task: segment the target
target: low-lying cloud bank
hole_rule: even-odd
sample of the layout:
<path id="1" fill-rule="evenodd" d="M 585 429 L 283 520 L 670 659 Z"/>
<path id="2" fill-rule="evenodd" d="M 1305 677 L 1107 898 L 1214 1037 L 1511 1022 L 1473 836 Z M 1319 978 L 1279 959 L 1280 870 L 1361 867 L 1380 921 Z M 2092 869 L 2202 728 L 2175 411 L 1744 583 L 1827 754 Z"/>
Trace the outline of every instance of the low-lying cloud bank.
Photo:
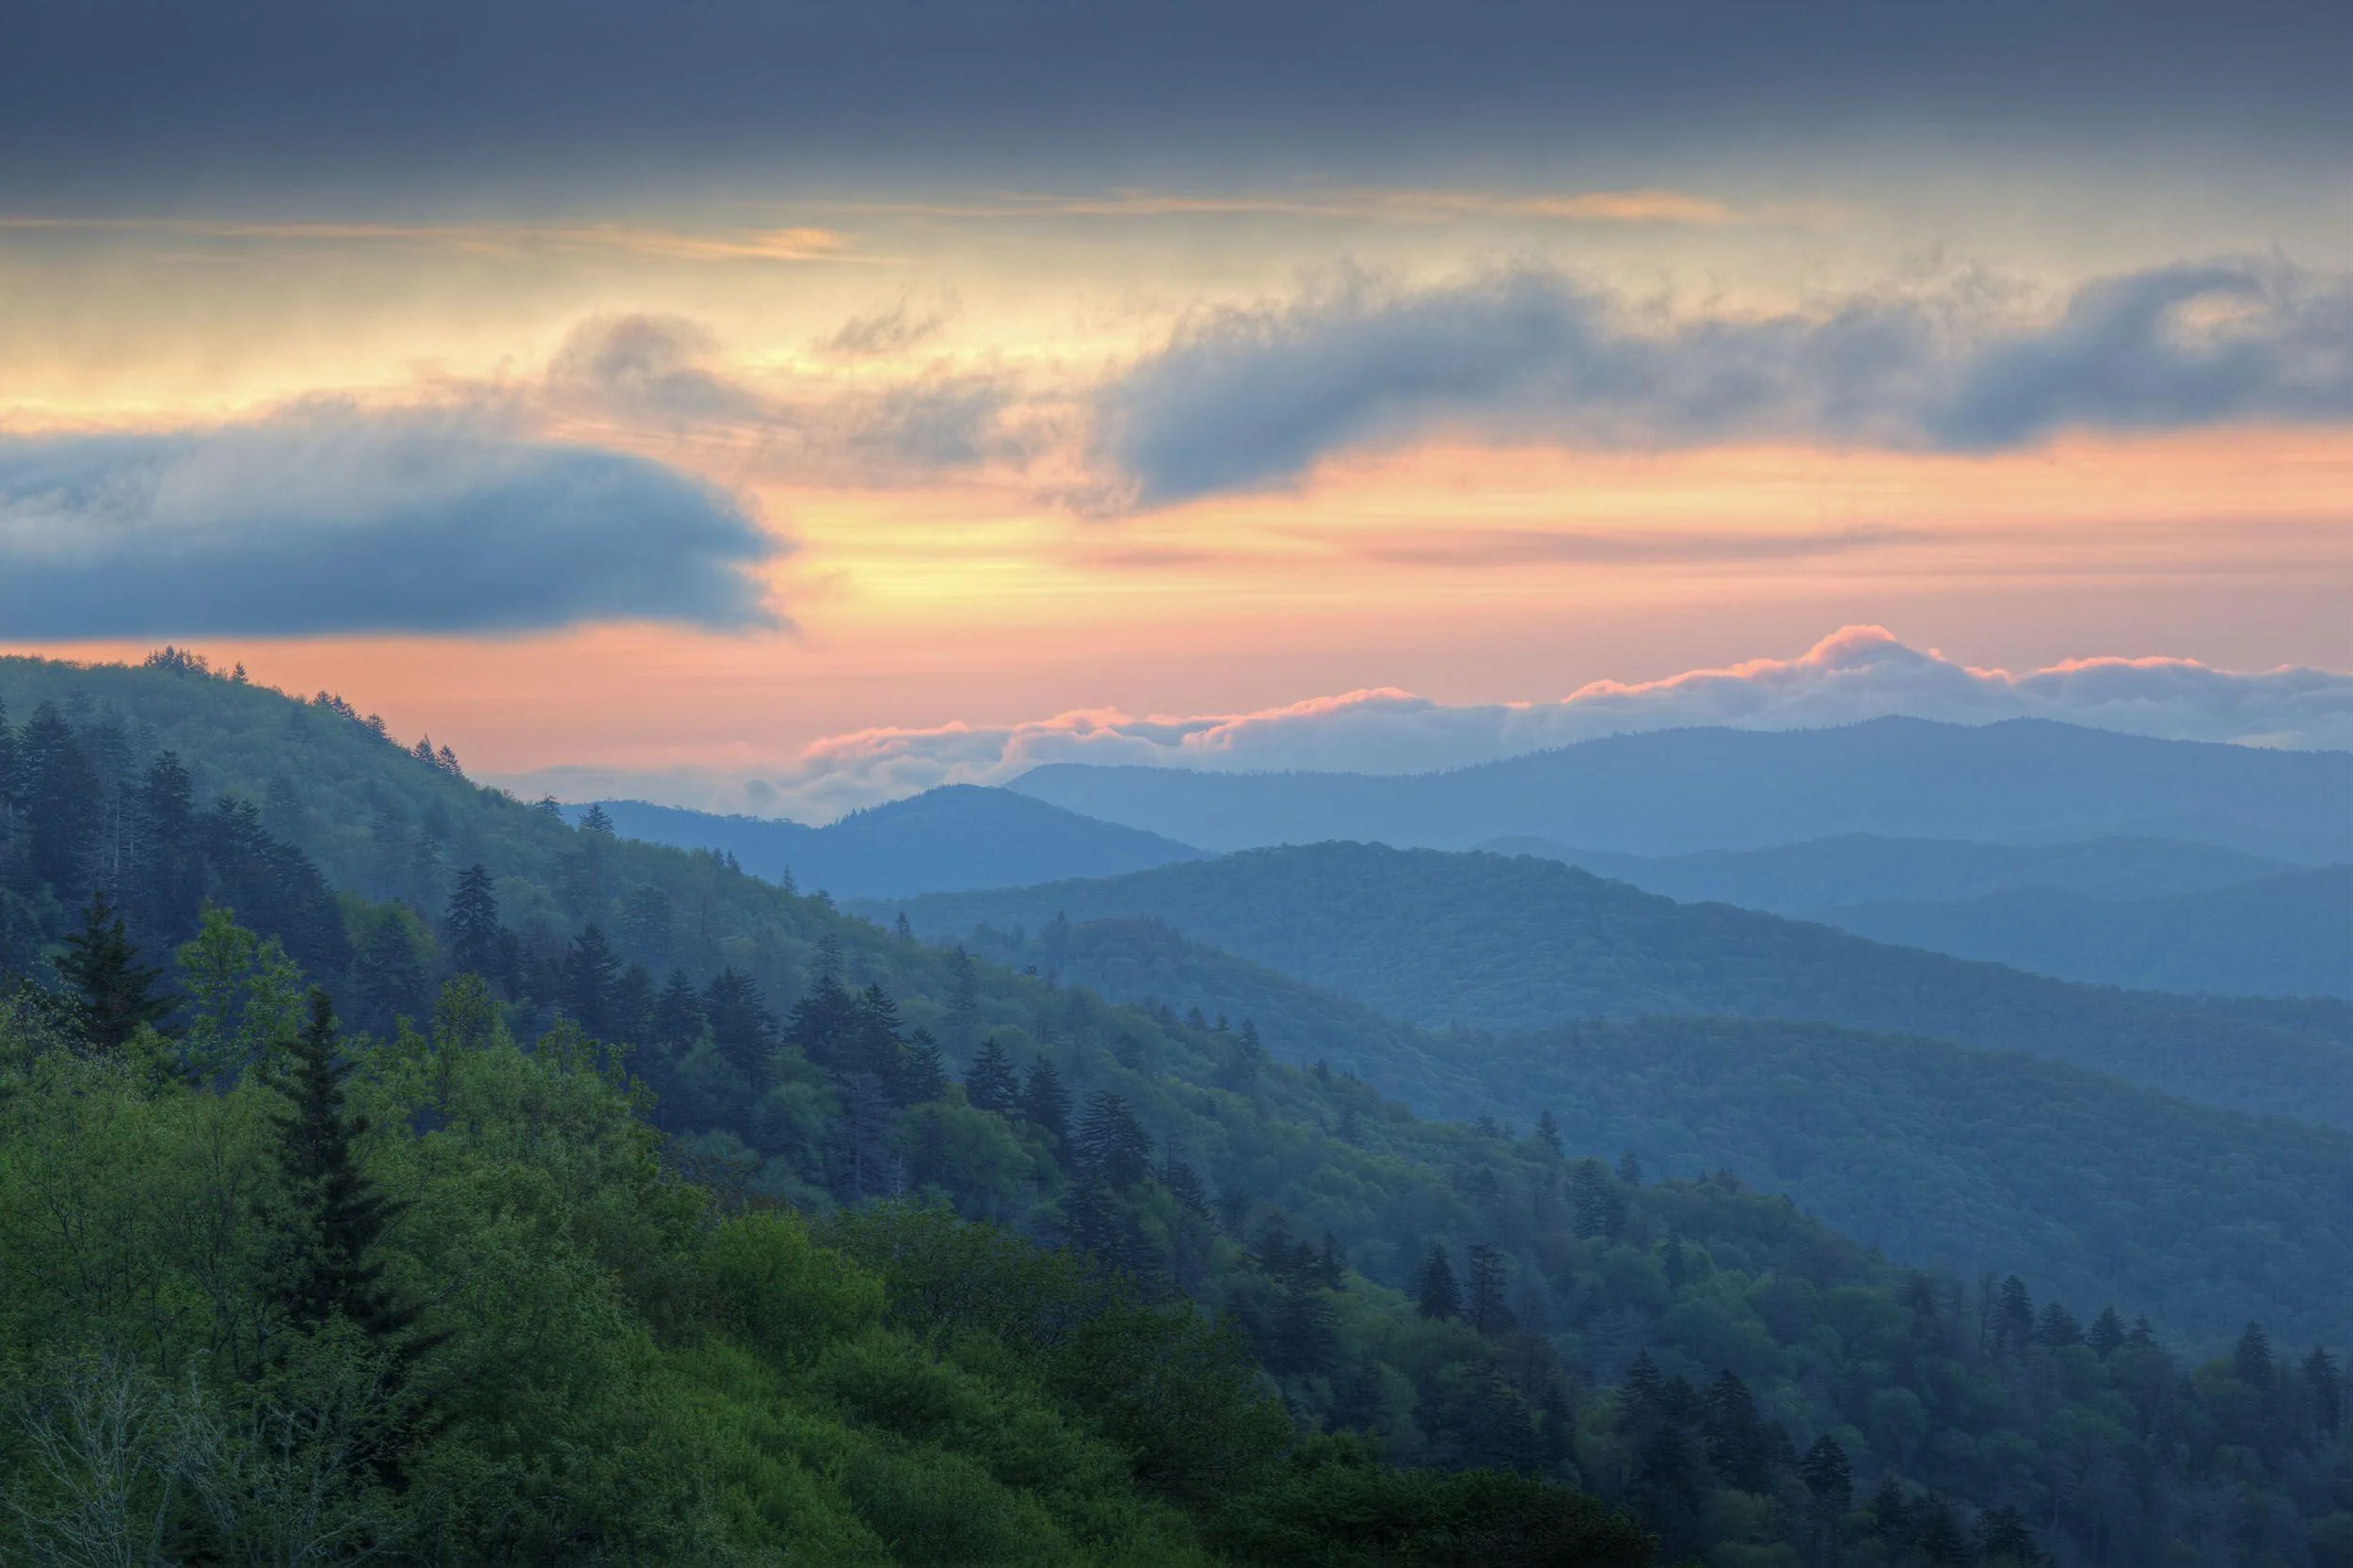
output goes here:
<path id="1" fill-rule="evenodd" d="M 1072 761 L 1243 771 L 1310 770 L 1410 773 L 1464 766 L 1614 734 L 1705 725 L 1769 729 L 1828 727 L 1897 714 L 1972 724 L 2031 716 L 2149 736 L 2298 748 L 2353 749 L 2353 675 L 2305 668 L 2238 674 L 2186 660 L 2110 658 L 2073 661 L 2023 674 L 1972 667 L 1905 645 L 1881 627 L 1846 627 L 1794 659 L 1764 659 L 1644 682 L 1596 681 L 1556 701 L 1449 707 L 1392 689 L 1356 692 L 1241 715 L 1136 718 L 1112 711 L 1079 712 L 1011 726 L 865 730 L 812 744 L 791 768 L 758 779 L 680 770 L 656 774 L 586 768 L 549 769 L 504 780 L 516 788 L 576 800 L 625 794 L 702 808 L 815 821 L 946 783 L 1000 784 L 1039 764 Z"/>
<path id="2" fill-rule="evenodd" d="M 730 629 L 780 625 L 750 570 L 780 549 L 727 494 L 661 464 L 609 450 L 529 440 L 475 409 L 372 411 L 346 404 L 309 404 L 245 424 L 169 433 L 0 439 L 0 638 L 18 641 L 207 634 L 522 632 L 595 621 L 647 620 Z"/>
<path id="3" fill-rule="evenodd" d="M 2162 431 L 2243 421 L 2336 422 L 2353 418 L 2353 282 L 2276 263 L 2223 261 L 2172 265 L 2089 282 L 2046 319 L 2020 321 L 1982 293 L 1849 298 L 1814 311 L 1768 316 L 1671 312 L 1631 302 L 1555 270 L 1517 269 L 1420 289 L 1388 289 L 1357 276 L 1262 308 L 1204 312 L 1104 385 L 1095 399 L 1096 459 L 1126 477 L 1136 506 L 1170 505 L 1212 493 L 1289 485 L 1332 453 L 1453 434 L 1482 440 L 1583 446 L 1695 446 L 1751 440 L 1977 452 L 2025 445 L 2063 430 Z"/>

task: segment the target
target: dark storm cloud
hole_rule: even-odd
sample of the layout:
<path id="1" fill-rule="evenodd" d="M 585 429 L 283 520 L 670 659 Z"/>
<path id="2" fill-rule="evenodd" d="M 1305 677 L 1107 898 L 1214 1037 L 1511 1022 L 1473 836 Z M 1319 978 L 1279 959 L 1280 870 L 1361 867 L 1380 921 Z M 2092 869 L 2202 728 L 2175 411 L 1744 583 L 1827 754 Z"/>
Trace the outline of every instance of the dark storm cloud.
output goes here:
<path id="1" fill-rule="evenodd" d="M 612 452 L 515 440 L 461 414 L 371 414 L 344 407 L 309 407 L 257 423 L 200 432 L 0 440 L 0 638 L 43 641 L 158 635 L 512 632 L 602 621 L 659 621 L 728 630 L 780 625 L 749 571 L 779 549 L 728 496 L 655 463 Z"/>
<path id="2" fill-rule="evenodd" d="M 1504 146 L 1719 144 L 1727 133 L 1804 136 L 1861 125 L 2055 129 L 2119 142 L 2149 134 L 2325 142 L 2353 124 L 2353 96 L 2343 92 L 2353 8 L 2322 0 L 2251 0 L 2231 7 L 2180 0 L 1900 0 L 1866 6 L 1744 0 L 1538 5 L 1520 0 L 1420 0 L 1371 7 L 1337 0 L 1205 0 L 1149 6 L 1071 0 L 239 0 L 168 8 L 110 0 L 16 0 L 0 54 L 0 196 L 92 200 L 169 196 L 199 184 L 352 176 L 491 182 L 584 169 L 661 176 L 683 166 L 806 173 L 879 158 L 921 168 L 997 158 L 1117 168 L 1250 150 L 1375 166 L 1442 136 Z"/>
<path id="3" fill-rule="evenodd" d="M 1554 272 L 1515 271 L 1423 290 L 1390 292 L 1357 280 L 1261 310 L 1209 312 L 1112 381 L 1097 396 L 1097 453 L 1146 505 L 1293 481 L 1327 453 L 1458 432 L 1481 440 L 1599 446 L 1688 446 L 1753 439 L 1951 451 L 2005 448 L 2068 427 L 2157 431 L 2234 421 L 2353 421 L 2353 287 L 2275 265 L 2223 264 L 2159 269 L 2086 285 L 2049 326 L 2006 328 L 1952 301 L 1865 299 L 1805 316 L 1662 318 Z"/>

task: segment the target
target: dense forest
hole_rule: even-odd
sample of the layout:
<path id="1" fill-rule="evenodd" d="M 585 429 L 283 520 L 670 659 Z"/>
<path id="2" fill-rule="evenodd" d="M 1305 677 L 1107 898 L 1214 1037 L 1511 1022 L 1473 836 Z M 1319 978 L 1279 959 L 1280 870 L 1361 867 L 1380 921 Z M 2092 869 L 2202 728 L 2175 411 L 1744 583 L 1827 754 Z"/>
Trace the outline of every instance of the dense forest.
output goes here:
<path id="1" fill-rule="evenodd" d="M 1826 927 L 1721 904 L 1683 904 L 1551 860 L 1340 843 L 1247 852 L 1096 881 L 908 900 L 905 909 L 920 933 L 959 939 L 980 923 L 1037 929 L 1055 919 L 1147 918 L 1395 1016 L 1430 1026 L 1505 1031 L 1548 1028 L 1569 1020 L 1672 1014 L 1787 1018 L 1914 1034 L 2032 1054 L 2131 1080 L 2194 1101 L 2353 1128 L 2353 1007 L 2263 1017 L 2198 999 L 2109 990 L 1874 942 Z"/>
<path id="2" fill-rule="evenodd" d="M 15 985 L 0 1033 L 0 1451 L 8 1550 L 30 1561 L 725 1561 L 1437 1563 L 2353 1563 L 2353 1495 L 2333 1354 L 2250 1322 L 2209 1360 L 2143 1302 L 2041 1295 L 2001 1271 L 1963 1280 L 1896 1266 L 1723 1169 L 1666 1180 L 1580 1133 L 1571 1093 L 1465 1122 L 1427 1121 L 1344 1067 L 1280 1061 L 1254 1018 L 1103 997 L 858 920 L 712 856 L 633 843 L 472 785 L 439 747 L 401 744 L 331 695 L 296 702 L 168 654 L 142 670 L 0 665 L 8 720 L 0 851 Z"/>
<path id="3" fill-rule="evenodd" d="M 1789 1194 L 1809 1212 L 1904 1261 L 1970 1274 L 1992 1265 L 2073 1298 L 2108 1288 L 2127 1295 L 2172 1327 L 2206 1338 L 2228 1337 L 2250 1317 L 2333 1342 L 2353 1332 L 2343 1260 L 2353 1248 L 2353 1137 L 2337 1129 L 2189 1104 L 2097 1073 L 2022 1055 L 1786 1021 L 1651 1017 L 1498 1036 L 1416 1030 L 1146 921 L 1111 920 L 976 932 L 971 950 L 1015 968 L 1037 968 L 1111 997 L 1248 1014 L 1281 1055 L 1345 1069 L 1424 1113 L 1512 1120 L 1533 1099 L 1552 1105 L 1574 1145 L 1633 1151 L 1656 1174 L 1698 1176 L 1728 1164 L 1759 1189 Z"/>

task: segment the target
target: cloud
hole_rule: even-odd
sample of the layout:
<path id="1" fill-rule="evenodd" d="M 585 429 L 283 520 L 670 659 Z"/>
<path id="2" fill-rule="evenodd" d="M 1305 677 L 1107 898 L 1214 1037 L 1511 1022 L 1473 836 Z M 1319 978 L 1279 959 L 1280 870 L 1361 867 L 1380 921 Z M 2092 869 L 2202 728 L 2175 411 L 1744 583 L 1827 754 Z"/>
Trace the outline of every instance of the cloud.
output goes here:
<path id="1" fill-rule="evenodd" d="M 953 299 L 919 312 L 909 297 L 902 297 L 892 308 L 847 320 L 820 344 L 824 352 L 846 359 L 899 353 L 937 334 L 957 313 Z"/>
<path id="2" fill-rule="evenodd" d="M 1672 531 L 1636 532 L 1522 529 L 1473 529 L 1390 536 L 1362 542 L 1355 552 L 1369 558 L 1407 565 L 1474 568 L 1542 562 L 1609 563 L 1613 564 L 1743 562 L 1797 559 L 1921 542 L 1937 536 L 1928 531 L 1866 526 L 1805 534 Z"/>
<path id="3" fill-rule="evenodd" d="M 1454 433 L 1492 441 L 1636 448 L 1764 440 L 1970 451 L 2016 446 L 2067 428 L 2164 430 L 2237 421 L 2334 422 L 2353 419 L 2353 281 L 2274 264 L 2229 262 L 2160 268 L 2084 285 L 2052 321 L 2018 325 L 1974 297 L 1856 297 L 1802 314 L 1677 316 L 1629 302 L 1559 272 L 1520 268 L 1425 289 L 1391 289 L 1354 272 L 1284 303 L 1201 313 L 1100 389 L 1095 400 L 1096 452 L 1144 507 L 1295 482 L 1326 455 Z"/>
<path id="4" fill-rule="evenodd" d="M 550 770 L 507 780 L 535 793 L 546 789 L 577 799 L 620 794 L 813 822 L 945 783 L 1001 784 L 1042 763 L 1074 761 L 1237 771 L 1322 770 L 1397 774 L 1465 766 L 1614 734 L 1711 725 L 1769 730 L 1834 726 L 1897 714 L 1972 724 L 2031 716 L 2155 737 L 2305 748 L 2353 749 L 2353 675 L 2298 667 L 2240 674 L 2185 660 L 2105 658 L 2073 661 L 2021 674 L 1974 667 L 1905 645 L 1881 627 L 1847 626 L 1793 659 L 1759 659 L 1645 682 L 1596 681 L 1552 702 L 1448 706 L 1393 688 L 1352 692 L 1244 714 L 1138 718 L 1110 710 L 1074 712 L 1016 725 L 871 729 L 825 739 L 808 748 L 791 767 L 754 780 L 684 769 L 659 774 L 591 769 Z"/>
<path id="5" fill-rule="evenodd" d="M 781 550 L 727 494 L 654 462 L 609 451 L 523 440 L 492 417 L 463 409 L 372 411 L 351 404 L 312 402 L 251 423 L 170 433 L 0 439 L 0 636 L 29 641 L 160 635 L 515 632 L 596 621 L 658 621 L 728 630 L 781 625 L 752 571 Z"/>

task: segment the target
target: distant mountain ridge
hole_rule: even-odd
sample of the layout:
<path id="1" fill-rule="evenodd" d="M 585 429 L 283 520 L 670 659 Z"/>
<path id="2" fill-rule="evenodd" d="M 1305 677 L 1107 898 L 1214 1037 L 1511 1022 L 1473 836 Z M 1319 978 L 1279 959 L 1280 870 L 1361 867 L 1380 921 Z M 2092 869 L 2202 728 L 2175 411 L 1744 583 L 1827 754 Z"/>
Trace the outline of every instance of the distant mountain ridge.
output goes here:
<path id="1" fill-rule="evenodd" d="M 2077 985 L 2006 968 L 1874 942 L 1835 929 L 1718 904 L 1682 904 L 1553 861 L 1345 843 L 1258 850 L 1106 880 L 914 899 L 904 905 L 919 934 L 961 938 L 979 922 L 1041 928 L 1053 920 L 1156 919 L 1192 936 L 1406 1021 L 1506 1032 L 1556 1028 L 1577 1020 L 1673 1015 L 1807 1020 L 2019 1051 L 2113 1074 L 2194 1101 L 2353 1128 L 2353 1051 L 2337 1027 L 2344 1004 L 2276 1006 L 2249 1013 L 2236 1004 Z"/>
<path id="2" fill-rule="evenodd" d="M 621 836 L 682 848 L 731 853 L 746 872 L 775 882 L 789 873 L 804 891 L 825 890 L 840 898 L 884 898 L 935 891 L 1116 874 L 1204 856 L 1205 852 L 1148 832 L 1098 821 L 1007 790 L 953 784 L 859 811 L 820 828 L 779 819 L 725 816 L 638 801 L 599 801 Z M 577 822 L 588 808 L 586 803 L 566 808 L 567 819 Z"/>
<path id="3" fill-rule="evenodd" d="M 2353 753 L 2276 751 L 2227 744 L 2155 740 L 2026 718 L 1977 727 L 1886 717 L 1841 728 L 1781 731 L 1696 728 L 1612 737 L 1446 773 L 1408 776 L 1230 773 L 1060 763 L 1031 770 L 1009 788 L 1080 813 L 1217 850 L 1346 840 L 1458 850 L 1501 836 L 1536 836 L 1593 850 L 1664 856 L 1711 849 L 1756 849 L 1847 833 L 2031 843 L 2121 836 L 2183 840 L 2311 866 L 2353 859 Z"/>
<path id="4" fill-rule="evenodd" d="M 2063 979 L 2178 993 L 2353 997 L 2353 867 L 2300 869 L 2216 846 L 2154 840 L 2107 839 L 2072 844 L 2026 846 L 1848 835 L 1770 849 L 1650 857 L 1576 849 L 1535 839 L 1497 838 L 1481 849 L 1555 859 L 1687 903 L 1715 901 L 1827 923 L 1877 940 L 2010 966 Z"/>

